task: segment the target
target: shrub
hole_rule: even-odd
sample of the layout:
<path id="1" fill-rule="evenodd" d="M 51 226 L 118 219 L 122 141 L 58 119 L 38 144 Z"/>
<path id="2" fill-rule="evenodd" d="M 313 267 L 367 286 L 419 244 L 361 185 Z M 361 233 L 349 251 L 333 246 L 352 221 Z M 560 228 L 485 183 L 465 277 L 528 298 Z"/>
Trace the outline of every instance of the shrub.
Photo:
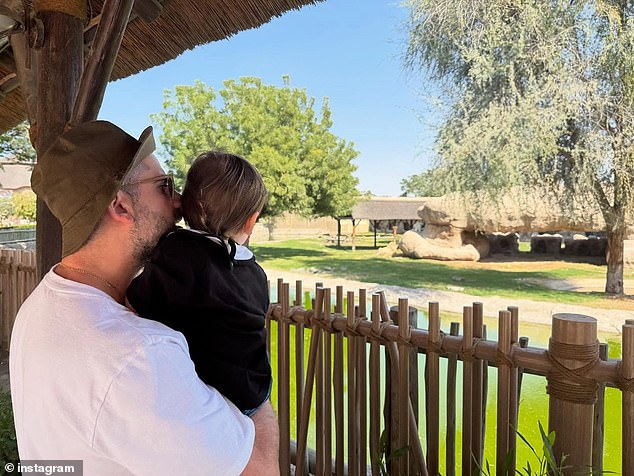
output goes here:
<path id="1" fill-rule="evenodd" d="M 6 474 L 4 464 L 11 463 L 17 464 L 19 460 L 17 446 L 17 442 L 15 432 L 13 414 L 10 393 L 6 392 L 0 392 L 0 461 L 4 463 L 0 468 L 0 475 Z"/>

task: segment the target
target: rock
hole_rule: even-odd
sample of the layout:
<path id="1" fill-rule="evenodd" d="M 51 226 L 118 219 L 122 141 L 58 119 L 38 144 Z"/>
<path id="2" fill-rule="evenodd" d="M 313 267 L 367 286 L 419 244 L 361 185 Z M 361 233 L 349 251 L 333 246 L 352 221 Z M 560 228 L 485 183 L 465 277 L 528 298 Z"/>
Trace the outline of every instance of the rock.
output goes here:
<path id="1" fill-rule="evenodd" d="M 391 242 L 385 247 L 379 248 L 376 253 L 378 257 L 382 257 L 387 258 L 401 256 L 403 255 L 402 251 L 399 248 L 397 242 Z"/>
<path id="2" fill-rule="evenodd" d="M 443 239 L 439 237 L 435 238 L 428 238 L 412 231 L 407 231 L 403 236 L 399 244 L 399 248 L 405 256 L 418 259 L 433 259 L 445 261 L 455 260 L 470 261 L 479 261 L 480 255 L 475 247 L 470 244 L 462 246 L 454 246 L 455 240 Z"/>
<path id="3" fill-rule="evenodd" d="M 591 200 L 580 198 L 574 203 L 571 211 L 563 208 L 553 193 L 541 189 L 528 190 L 515 186 L 502 195 L 493 199 L 485 194 L 465 193 L 456 192 L 440 197 L 427 198 L 418 211 L 420 218 L 427 224 L 456 227 L 466 231 L 497 232 L 546 232 L 562 230 L 579 231 L 600 231 L 604 229 L 605 223 L 597 205 Z"/>

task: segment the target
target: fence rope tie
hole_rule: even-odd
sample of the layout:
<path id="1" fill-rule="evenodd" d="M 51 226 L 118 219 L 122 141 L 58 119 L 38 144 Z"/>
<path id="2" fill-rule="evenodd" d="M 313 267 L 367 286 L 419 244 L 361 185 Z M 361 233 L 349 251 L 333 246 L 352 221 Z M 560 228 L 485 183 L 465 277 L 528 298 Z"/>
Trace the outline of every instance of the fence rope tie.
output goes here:
<path id="1" fill-rule="evenodd" d="M 378 329 L 376 329 L 374 325 L 371 328 L 371 333 L 370 331 L 371 337 L 372 339 L 380 341 L 384 341 L 385 340 L 382 335 L 385 329 L 391 325 L 391 320 L 387 321 L 385 321 L 380 323 L 378 327 Z"/>
<path id="2" fill-rule="evenodd" d="M 296 314 L 295 313 L 303 311 L 303 307 L 301 306 L 291 306 L 286 312 L 280 319 L 281 322 L 285 324 L 293 324 L 294 322 L 293 318 L 291 317 Z"/>
<path id="3" fill-rule="evenodd" d="M 411 333 L 412 327 L 409 325 L 407 325 L 406 330 L 406 335 L 404 336 L 403 337 L 400 333 L 400 329 L 399 327 L 399 332 L 397 335 L 397 343 L 400 344 L 410 347 L 414 346 L 411 340 Z"/>
<path id="4" fill-rule="evenodd" d="M 483 339 L 479 337 L 473 337 L 471 347 L 467 348 L 464 347 L 464 337 L 463 340 L 463 344 L 459 352 L 458 351 L 458 355 L 463 362 L 472 362 L 477 359 L 476 354 L 476 350 L 478 346 Z"/>
<path id="5" fill-rule="evenodd" d="M 597 398 L 598 382 L 585 375 L 599 362 L 599 342 L 585 345 L 577 344 L 555 343 L 550 338 L 549 347 L 546 354 L 553 367 L 547 376 L 547 394 L 564 401 L 583 404 L 595 404 Z M 586 362 L 583 366 L 576 368 L 569 368 L 560 361 L 565 359 Z M 568 380 L 568 383 L 561 380 Z"/>
<path id="6" fill-rule="evenodd" d="M 320 317 L 314 316 L 311 320 L 311 326 L 316 326 L 320 328 L 326 332 L 332 333 L 337 330 L 333 328 L 332 324 L 334 320 L 334 314 L 327 315 L 326 312 L 322 312 Z"/>
<path id="7" fill-rule="evenodd" d="M 269 307 L 265 316 L 265 321 L 268 321 L 273 320 L 273 317 L 276 309 L 278 305 L 275 303 L 271 303 L 269 306 Z"/>
<path id="8" fill-rule="evenodd" d="M 445 337 L 445 333 L 441 330 L 438 341 L 434 341 L 430 339 L 428 339 L 427 350 L 428 352 L 432 352 L 437 353 L 439 354 L 443 352 L 442 345 Z"/>
<path id="9" fill-rule="evenodd" d="M 512 356 L 513 349 L 510 355 L 504 352 L 498 347 L 496 350 L 496 363 L 498 368 L 503 365 L 513 369 L 514 363 Z"/>
<path id="10" fill-rule="evenodd" d="M 345 331 L 346 335 L 357 337 L 363 334 L 358 332 L 358 328 L 360 324 L 364 319 L 357 317 L 353 319 L 351 325 L 350 322 L 347 318 L 346 320 L 346 324 Z"/>
<path id="11" fill-rule="evenodd" d="M 634 378 L 628 378 L 624 377 L 623 372 L 623 362 L 618 360 L 617 367 L 617 372 L 619 376 L 617 384 L 619 389 L 620 389 L 624 392 L 634 392 Z"/>

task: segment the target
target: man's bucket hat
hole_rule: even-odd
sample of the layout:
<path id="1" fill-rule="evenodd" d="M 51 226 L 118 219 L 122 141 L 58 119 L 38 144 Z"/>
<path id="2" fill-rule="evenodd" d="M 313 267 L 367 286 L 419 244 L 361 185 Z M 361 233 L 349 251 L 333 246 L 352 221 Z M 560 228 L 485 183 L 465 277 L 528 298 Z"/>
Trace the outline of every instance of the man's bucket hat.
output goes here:
<path id="1" fill-rule="evenodd" d="M 108 121 L 91 121 L 68 127 L 38 161 L 31 176 L 32 189 L 45 202 L 52 213 L 60 222 L 62 227 L 62 256 L 66 256 L 75 252 L 86 242 L 103 216 L 109 204 L 114 198 L 129 172 L 155 150 L 152 127 L 145 128 L 138 140 Z"/>

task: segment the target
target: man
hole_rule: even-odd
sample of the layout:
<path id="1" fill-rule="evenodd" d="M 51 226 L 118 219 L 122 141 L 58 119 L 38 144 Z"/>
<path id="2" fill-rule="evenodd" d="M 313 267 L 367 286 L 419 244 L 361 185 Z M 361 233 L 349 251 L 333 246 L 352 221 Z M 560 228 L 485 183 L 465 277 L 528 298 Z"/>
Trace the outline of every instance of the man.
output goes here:
<path id="1" fill-rule="evenodd" d="M 165 174 L 153 154 L 154 144 L 151 128 L 146 129 L 138 141 L 108 121 L 94 121 L 68 128 L 38 162 L 32 176 L 32 187 L 62 224 L 63 259 L 47 274 L 19 311 L 13 330 L 10 353 L 11 389 L 20 459 L 83 460 L 85 475 L 198 475 L 277 474 L 277 422 L 270 403 L 248 419 L 212 388 L 198 380 L 183 335 L 161 324 L 138 316 L 124 306 L 126 288 L 162 234 L 173 227 L 179 215 L 180 197 L 174 190 L 172 176 Z"/>

